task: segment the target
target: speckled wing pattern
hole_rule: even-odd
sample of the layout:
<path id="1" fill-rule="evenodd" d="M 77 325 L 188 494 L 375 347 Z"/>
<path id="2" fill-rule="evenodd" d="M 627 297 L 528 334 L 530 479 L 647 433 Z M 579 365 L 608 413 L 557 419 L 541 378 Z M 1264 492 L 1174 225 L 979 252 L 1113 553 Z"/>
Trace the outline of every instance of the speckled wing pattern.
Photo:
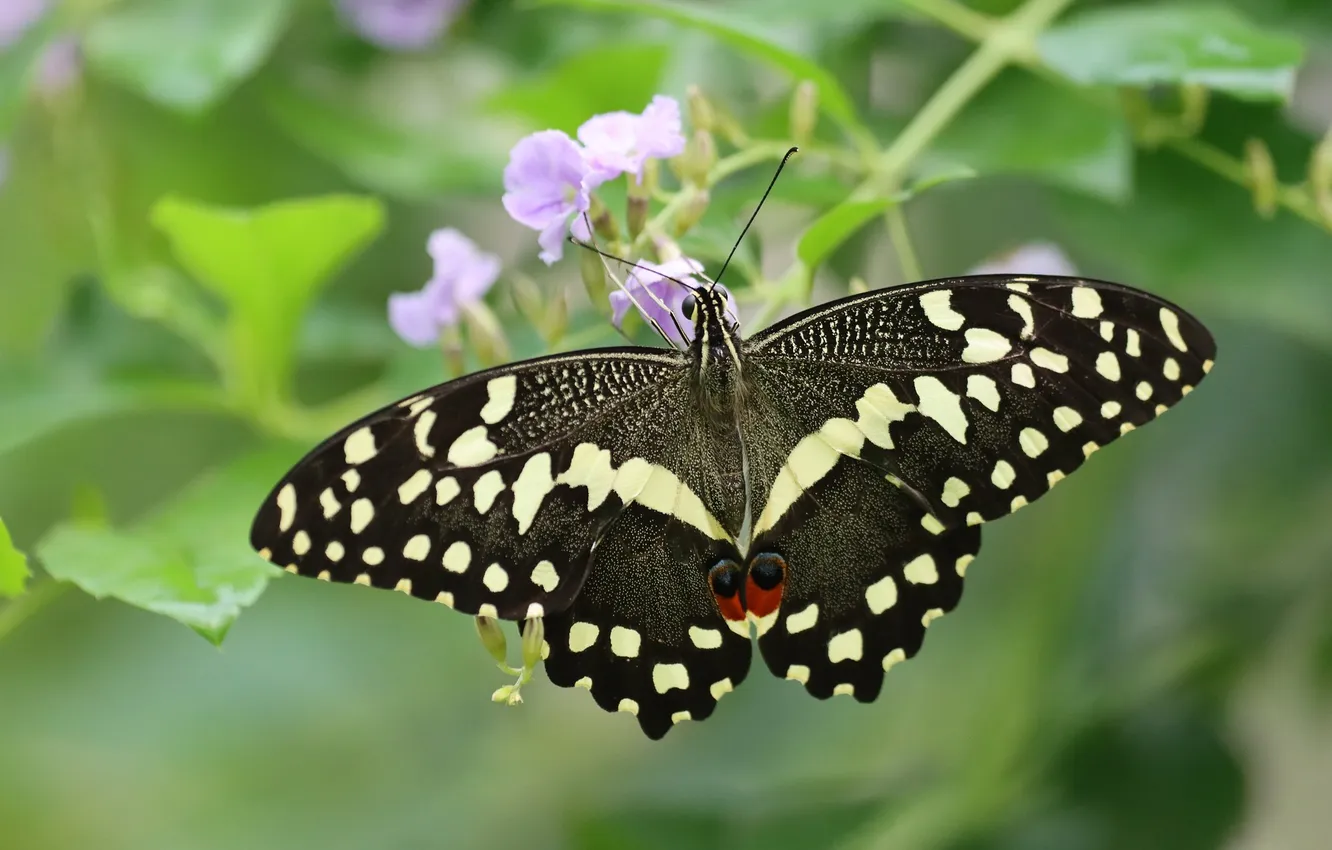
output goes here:
<path id="1" fill-rule="evenodd" d="M 401 591 L 469 613 L 509 619 L 545 617 L 548 675 L 559 686 L 583 685 L 603 707 L 635 713 L 644 729 L 657 738 L 686 715 L 700 719 L 712 712 L 718 681 L 741 682 L 750 665 L 750 641 L 725 628 L 706 582 L 706 564 L 723 555 L 738 559 L 733 538 L 743 522 L 744 495 L 737 435 L 679 428 L 677 418 L 690 399 L 684 355 L 648 349 L 612 349 L 531 361 L 475 374 L 401 400 L 347 427 L 308 454 L 274 489 L 255 517 L 250 542 L 265 558 L 295 574 Z M 705 660 L 684 666 L 703 644 L 709 647 Z"/>
<path id="2" fill-rule="evenodd" d="M 682 720 L 702 720 L 749 672 L 752 628 L 768 668 L 822 698 L 844 693 L 867 703 L 880 693 L 887 670 L 918 652 L 929 624 L 958 604 L 966 569 L 980 548 L 980 525 L 1030 504 L 1112 440 L 1144 424 L 1187 395 L 1210 370 L 1216 347 L 1205 328 L 1176 305 L 1117 284 L 1072 278 L 987 276 L 929 281 L 845 298 L 796 315 L 742 342 L 716 294 L 696 289 L 695 345 L 686 352 L 624 347 L 553 356 L 476 373 L 405 398 L 354 423 L 310 452 L 273 490 L 255 517 L 250 542 L 268 560 L 302 576 L 394 589 L 468 613 L 521 621 L 543 618 L 545 669 L 555 685 L 586 688 L 602 709 L 631 713 L 649 736 L 657 739 Z"/>
<path id="3" fill-rule="evenodd" d="M 793 317 L 748 341 L 746 363 L 755 392 L 742 429 L 757 510 L 750 557 L 773 553 L 786 562 L 779 612 L 759 612 L 760 649 L 773 674 L 801 682 L 816 698 L 845 693 L 867 703 L 879 694 L 886 670 L 916 653 L 931 622 L 957 605 L 966 569 L 980 546 L 980 524 L 1006 515 L 1037 499 L 1110 441 L 1148 422 L 1191 391 L 1211 368 L 1216 348 L 1206 328 L 1174 305 L 1142 292 L 1110 283 L 1066 278 L 975 277 L 923 283 L 847 298 Z"/>

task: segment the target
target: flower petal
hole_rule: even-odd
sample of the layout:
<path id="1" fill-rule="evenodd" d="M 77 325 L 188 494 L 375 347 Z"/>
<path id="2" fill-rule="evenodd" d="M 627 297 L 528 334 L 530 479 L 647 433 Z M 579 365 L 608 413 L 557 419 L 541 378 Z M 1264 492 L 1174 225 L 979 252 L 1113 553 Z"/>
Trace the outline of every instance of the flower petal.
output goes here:
<path id="1" fill-rule="evenodd" d="M 437 320 L 434 301 L 426 290 L 414 292 L 390 294 L 388 301 L 388 316 L 390 325 L 400 338 L 409 344 L 419 348 L 429 347 L 437 341 L 441 327 Z"/>

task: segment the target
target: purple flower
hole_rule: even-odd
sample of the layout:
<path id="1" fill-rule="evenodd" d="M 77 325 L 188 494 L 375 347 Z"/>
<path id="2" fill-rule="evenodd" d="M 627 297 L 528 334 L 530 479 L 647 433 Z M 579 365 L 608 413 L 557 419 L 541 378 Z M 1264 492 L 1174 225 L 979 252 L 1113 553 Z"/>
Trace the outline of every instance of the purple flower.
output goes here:
<path id="1" fill-rule="evenodd" d="M 612 321 L 618 327 L 622 327 L 625 317 L 636 301 L 640 311 L 647 319 L 654 320 L 673 342 L 681 343 L 694 337 L 694 321 L 685 315 L 682 308 L 685 300 L 691 293 L 682 283 L 697 287 L 707 283 L 696 278 L 703 270 L 702 262 L 685 257 L 680 257 L 658 264 L 642 261 L 630 273 L 625 283 L 625 288 L 612 291 L 609 296 L 612 307 Z M 728 313 L 734 318 L 737 313 L 733 297 L 727 291 Z M 677 320 L 686 337 L 681 338 L 676 326 Z"/>
<path id="2" fill-rule="evenodd" d="M 436 342 L 442 329 L 458 324 L 462 307 L 479 301 L 499 276 L 500 262 L 498 257 L 481 251 L 472 241 L 455 229 L 449 228 L 432 232 L 426 247 L 434 262 L 434 275 L 421 290 L 409 293 L 395 293 L 389 296 L 388 311 L 390 325 L 403 340 L 417 347 L 428 347 Z"/>
<path id="3" fill-rule="evenodd" d="M 49 0 L 4 0 L 0 5 L 0 49 L 6 48 L 18 41 L 31 26 L 41 19 L 47 10 Z"/>
<path id="4" fill-rule="evenodd" d="M 514 146 L 504 173 L 504 207 L 515 221 L 539 232 L 540 257 L 548 266 L 562 257 L 566 230 L 571 216 L 585 212 L 589 209 L 588 167 L 577 144 L 564 133 L 556 130 L 545 130 L 525 137 Z"/>
<path id="5" fill-rule="evenodd" d="M 639 116 L 621 111 L 593 116 L 578 129 L 578 138 L 585 145 L 584 155 L 591 172 L 588 180 L 594 187 L 627 172 L 641 180 L 644 163 L 650 158 L 667 158 L 679 155 L 686 148 L 681 126 L 680 107 L 675 99 L 658 94 Z"/>
<path id="6" fill-rule="evenodd" d="M 344 20 L 366 40 L 388 50 L 420 50 L 434 42 L 459 14 L 467 0 L 337 0 L 337 8 Z"/>
<path id="7" fill-rule="evenodd" d="M 1073 276 L 1077 275 L 1077 270 L 1059 247 L 1050 243 L 1034 242 L 1021 246 L 1006 254 L 980 264 L 970 270 L 968 274 L 976 275 L 999 274 L 1019 274 Z"/>

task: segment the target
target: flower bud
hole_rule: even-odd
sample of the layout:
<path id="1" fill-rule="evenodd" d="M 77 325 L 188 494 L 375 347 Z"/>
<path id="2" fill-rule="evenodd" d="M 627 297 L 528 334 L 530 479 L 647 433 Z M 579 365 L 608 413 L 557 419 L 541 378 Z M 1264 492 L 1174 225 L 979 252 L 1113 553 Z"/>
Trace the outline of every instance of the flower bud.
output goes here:
<path id="1" fill-rule="evenodd" d="M 539 329 L 545 342 L 550 346 L 554 346 L 563 338 L 568 326 L 568 300 L 566 292 L 561 288 L 552 294 L 541 317 L 539 322 L 534 323 Z"/>
<path id="2" fill-rule="evenodd" d="M 807 144 L 812 137 L 817 123 L 819 105 L 818 88 L 812 81 L 804 80 L 796 86 L 791 99 L 789 117 L 791 138 L 799 145 Z"/>
<path id="3" fill-rule="evenodd" d="M 675 220 L 675 235 L 678 237 L 682 236 L 701 220 L 707 209 L 710 201 L 710 196 L 708 190 L 701 188 L 685 189 L 691 194 L 685 205 Z"/>
<path id="4" fill-rule="evenodd" d="M 507 643 L 502 629 L 497 621 L 489 617 L 481 616 L 475 616 L 475 622 L 478 634 L 483 645 L 489 654 L 501 665 L 507 665 Z"/>
<path id="5" fill-rule="evenodd" d="M 697 130 L 712 132 L 714 128 L 714 109 L 699 87 L 691 84 L 686 90 L 688 116 L 690 125 Z"/>
<path id="6" fill-rule="evenodd" d="M 618 241 L 620 237 L 620 232 L 618 223 L 608 208 L 595 194 L 590 197 L 590 204 L 588 215 L 591 221 L 593 232 L 602 239 L 612 242 Z"/>
<path id="7" fill-rule="evenodd" d="M 533 279 L 524 274 L 516 272 L 511 274 L 509 290 L 515 306 L 519 313 L 533 326 L 540 326 L 546 306 L 544 303 L 540 287 Z"/>
<path id="8" fill-rule="evenodd" d="M 1274 216 L 1277 208 L 1279 191 L 1279 184 L 1270 150 L 1262 140 L 1250 137 L 1245 144 L 1246 162 L 1250 188 L 1253 193 L 1255 209 L 1262 218 L 1270 218 Z"/>
<path id="9" fill-rule="evenodd" d="M 636 239 L 642 231 L 646 224 L 650 208 L 649 198 L 630 195 L 627 200 L 627 219 L 630 239 Z"/>
<path id="10" fill-rule="evenodd" d="M 709 173 L 717 161 L 718 155 L 715 139 L 710 131 L 696 130 L 690 138 L 680 161 L 680 171 L 683 178 L 697 186 L 704 187 L 708 185 Z"/>
<path id="11" fill-rule="evenodd" d="M 850 278 L 848 289 L 851 294 L 857 294 L 867 292 L 869 288 L 867 283 L 864 279 L 857 275 Z"/>
<path id="12" fill-rule="evenodd" d="M 1320 214 L 1326 224 L 1332 228 L 1332 130 L 1329 130 L 1313 151 L 1309 172 L 1309 183 Z"/>
<path id="13" fill-rule="evenodd" d="M 546 643 L 544 637 L 544 621 L 542 617 L 536 617 L 525 620 L 522 632 L 522 654 L 524 670 L 534 670 L 544 658 L 543 647 Z"/>
<path id="14" fill-rule="evenodd" d="M 477 302 L 461 305 L 470 346 L 483 366 L 492 366 L 507 362 L 510 358 L 510 349 L 502 327 L 493 313 L 484 302 Z"/>
<path id="15" fill-rule="evenodd" d="M 492 702 L 499 703 L 507 703 L 516 689 L 515 685 L 505 685 L 494 691 L 491 697 Z"/>
<path id="16" fill-rule="evenodd" d="M 579 262 L 580 273 L 591 304 L 607 318 L 610 314 L 606 270 L 601 257 L 592 250 L 581 250 Z"/>

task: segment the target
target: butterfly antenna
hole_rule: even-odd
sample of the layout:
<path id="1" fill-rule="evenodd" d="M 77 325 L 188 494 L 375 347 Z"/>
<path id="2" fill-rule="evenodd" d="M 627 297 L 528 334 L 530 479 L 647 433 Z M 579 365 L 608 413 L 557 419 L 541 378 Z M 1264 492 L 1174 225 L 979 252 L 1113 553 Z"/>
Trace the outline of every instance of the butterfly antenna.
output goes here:
<path id="1" fill-rule="evenodd" d="M 664 340 L 676 348 L 677 343 L 668 336 L 658 322 L 648 316 L 645 310 L 631 291 L 615 274 L 606 261 L 613 260 L 650 273 L 688 288 L 687 284 L 673 277 L 664 275 L 637 262 L 631 262 L 602 250 L 594 244 L 585 243 L 571 235 L 568 240 L 573 244 L 590 251 L 601 257 L 603 266 L 608 275 Z M 649 298 L 669 316 L 682 341 L 688 339 L 674 313 L 661 298 L 645 287 L 641 287 Z M 585 211 L 583 217 L 591 235 L 593 232 Z M 629 339 L 621 330 L 621 335 Z"/>
<path id="2" fill-rule="evenodd" d="M 710 290 L 714 288 L 723 276 L 731 260 L 769 195 L 789 158 L 798 151 L 798 147 L 792 146 L 783 157 L 761 199 L 746 224 L 718 274 L 710 286 Z"/>

